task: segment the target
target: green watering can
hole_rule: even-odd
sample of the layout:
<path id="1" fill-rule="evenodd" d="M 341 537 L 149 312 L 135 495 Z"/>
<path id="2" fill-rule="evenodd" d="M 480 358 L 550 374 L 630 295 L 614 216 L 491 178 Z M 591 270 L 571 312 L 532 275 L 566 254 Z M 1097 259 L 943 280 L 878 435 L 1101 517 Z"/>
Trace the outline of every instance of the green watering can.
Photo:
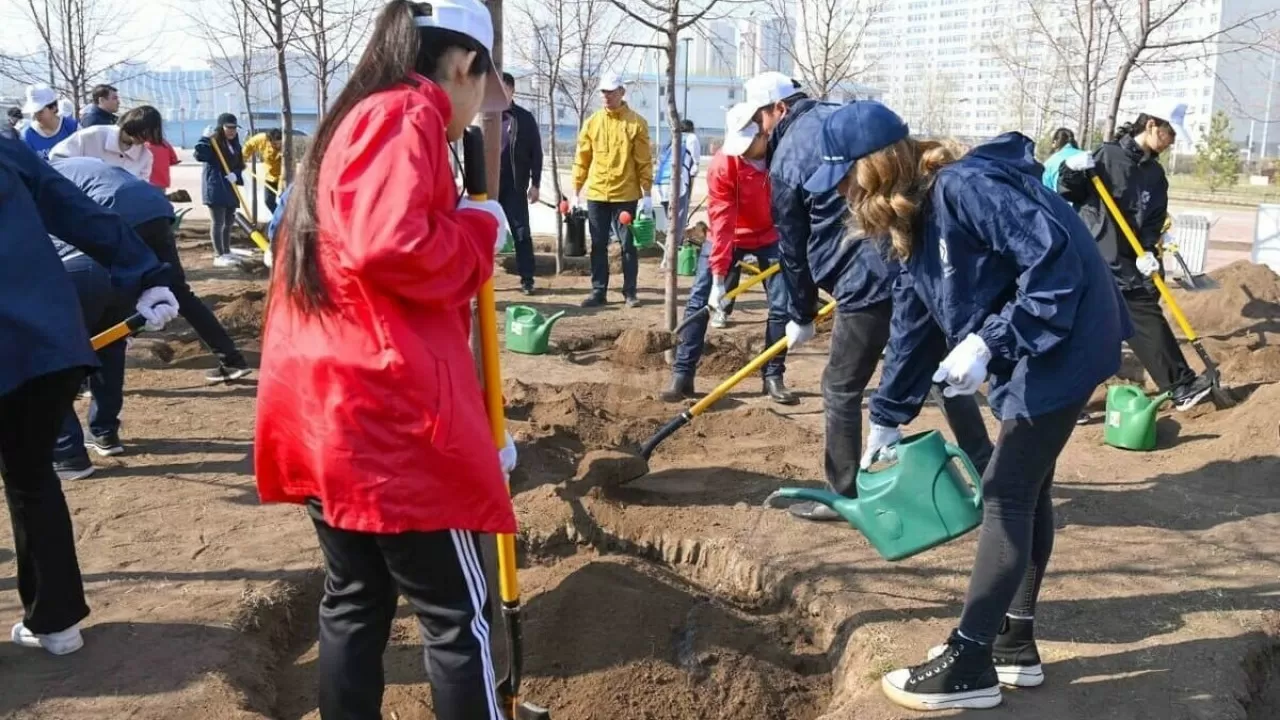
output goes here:
<path id="1" fill-rule="evenodd" d="M 982 519 L 981 477 L 965 453 L 954 445 L 946 443 L 938 431 L 928 431 L 906 437 L 895 445 L 896 461 L 880 470 L 862 470 L 857 477 L 858 498 L 848 498 L 826 489 L 784 488 L 774 492 L 766 501 L 770 506 L 775 498 L 816 501 L 834 510 L 863 535 L 885 560 L 901 560 L 962 536 L 979 525 Z M 957 470 L 952 459 L 971 477 L 972 485 Z"/>
<path id="2" fill-rule="evenodd" d="M 696 274 L 698 258 L 700 249 L 692 244 L 686 244 L 679 251 L 677 266 L 677 274 L 681 276 L 693 276 Z"/>
<path id="3" fill-rule="evenodd" d="M 511 254 L 515 252 L 514 240 L 513 235 L 507 231 L 504 243 L 499 250 L 497 254 Z"/>
<path id="4" fill-rule="evenodd" d="M 510 305 L 506 311 L 505 338 L 507 349 L 518 353 L 539 355 L 548 353 L 550 331 L 555 322 L 564 315 L 564 310 L 546 318 L 532 307 L 521 305 Z"/>
<path id="5" fill-rule="evenodd" d="M 633 242 L 636 249 L 641 250 L 649 248 L 654 245 L 655 228 L 655 221 L 651 214 L 641 213 L 637 213 L 630 226 Z"/>
<path id="6" fill-rule="evenodd" d="M 1166 392 L 1149 399 L 1138 386 L 1131 385 L 1113 385 L 1108 388 L 1106 399 L 1106 409 L 1104 429 L 1104 443 L 1117 448 L 1142 451 L 1155 449 L 1157 436 L 1156 415 L 1160 406 L 1171 397 L 1171 392 Z"/>

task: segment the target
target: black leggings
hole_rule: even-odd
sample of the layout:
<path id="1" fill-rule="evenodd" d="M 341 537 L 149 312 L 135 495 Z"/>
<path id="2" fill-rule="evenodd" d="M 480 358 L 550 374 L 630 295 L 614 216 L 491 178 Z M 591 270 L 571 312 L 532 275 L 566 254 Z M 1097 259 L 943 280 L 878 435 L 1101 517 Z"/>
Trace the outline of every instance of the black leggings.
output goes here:
<path id="1" fill-rule="evenodd" d="M 1082 400 L 1064 408 L 1032 418 L 1003 420 L 993 455 L 983 477 L 984 512 L 976 559 L 959 625 L 960 633 L 973 640 L 989 644 L 994 641 L 1006 613 L 1024 617 L 1034 617 L 1036 601 L 1053 548 L 1054 526 L 1051 490 L 1056 460 L 1076 427 L 1076 421 L 1086 402 Z"/>

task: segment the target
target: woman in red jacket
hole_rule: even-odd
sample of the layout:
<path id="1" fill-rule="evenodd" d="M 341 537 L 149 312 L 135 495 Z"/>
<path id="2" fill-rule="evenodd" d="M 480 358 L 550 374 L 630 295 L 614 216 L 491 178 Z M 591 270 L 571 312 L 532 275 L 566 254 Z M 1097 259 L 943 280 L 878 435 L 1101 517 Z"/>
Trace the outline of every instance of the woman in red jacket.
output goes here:
<path id="1" fill-rule="evenodd" d="M 442 720 L 500 719 L 489 640 L 489 603 L 478 535 L 516 531 L 505 475 L 514 461 L 510 444 L 505 464 L 493 446 L 468 341 L 471 300 L 492 272 L 495 252 L 505 233 L 505 218 L 497 202 L 460 201 L 447 149 L 478 111 L 504 109 L 506 98 L 489 56 L 493 35 L 489 12 L 478 0 L 434 0 L 428 5 L 395 0 L 381 11 L 367 49 L 315 136 L 286 209 L 264 334 L 255 449 L 258 489 L 264 502 L 306 503 L 325 558 L 327 576 L 320 611 L 320 713 L 326 720 L 379 718 L 383 691 L 382 658 L 400 592 L 420 619 L 435 715 Z"/>
<path id="2" fill-rule="evenodd" d="M 762 272 L 780 261 L 776 229 L 772 218 L 770 182 L 764 161 L 767 137 L 750 119 L 755 109 L 740 103 L 728 111 L 726 128 L 744 128 L 727 134 L 722 149 L 713 157 L 707 174 L 709 235 L 701 250 L 696 277 L 691 288 L 685 312 L 686 316 L 709 305 L 714 313 L 726 311 L 726 283 L 732 267 L 748 255 L 754 255 Z M 670 386 L 660 395 L 665 402 L 678 402 L 693 395 L 696 368 L 702 354 L 708 319 L 704 313 L 682 329 Z M 782 277 L 778 275 L 765 281 L 769 307 L 765 344 L 770 345 L 784 337 L 788 317 L 788 294 Z M 765 365 L 763 391 L 779 404 L 790 405 L 799 400 L 784 384 L 785 350 Z"/>

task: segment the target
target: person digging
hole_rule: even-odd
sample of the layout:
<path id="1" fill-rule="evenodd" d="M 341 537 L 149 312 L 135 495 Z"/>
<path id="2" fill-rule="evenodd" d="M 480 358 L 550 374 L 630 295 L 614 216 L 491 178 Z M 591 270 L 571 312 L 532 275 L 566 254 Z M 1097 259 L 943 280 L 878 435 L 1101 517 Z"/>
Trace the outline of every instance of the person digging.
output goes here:
<path id="1" fill-rule="evenodd" d="M 758 125 L 749 121 L 756 108 L 740 103 L 728 111 L 726 127 L 741 128 L 726 135 L 725 143 L 735 154 L 719 151 L 712 160 L 707 177 L 708 196 L 707 205 L 710 228 L 708 241 L 702 244 L 695 279 L 691 287 L 685 313 L 686 319 L 708 305 L 713 312 L 725 312 L 725 297 L 731 268 L 747 254 L 755 255 L 762 272 L 780 262 L 776 231 L 770 209 L 770 184 L 764 161 L 766 143 Z M 706 313 L 700 313 L 681 330 L 670 386 L 660 395 L 665 402 L 678 402 L 693 395 L 696 368 L 702 354 L 708 323 Z M 765 345 L 771 346 L 786 335 L 788 297 L 784 279 L 776 276 L 764 281 L 769 303 Z M 784 384 L 785 356 L 783 351 L 763 368 L 763 392 L 779 404 L 794 405 L 799 399 Z"/>

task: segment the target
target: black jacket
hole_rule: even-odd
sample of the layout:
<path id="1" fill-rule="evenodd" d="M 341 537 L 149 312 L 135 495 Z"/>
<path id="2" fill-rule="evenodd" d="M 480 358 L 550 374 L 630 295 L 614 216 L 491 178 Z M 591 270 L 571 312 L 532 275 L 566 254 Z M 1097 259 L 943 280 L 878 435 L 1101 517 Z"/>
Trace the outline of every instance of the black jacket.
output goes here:
<path id="1" fill-rule="evenodd" d="M 506 151 L 501 157 L 501 172 L 500 199 L 515 201 L 526 204 L 525 195 L 529 187 L 539 187 L 542 175 L 543 153 L 539 126 L 531 112 L 513 103 L 508 111 L 512 117 Z"/>
<path id="2" fill-rule="evenodd" d="M 1153 253 L 1161 238 L 1163 226 L 1168 212 L 1168 181 L 1158 158 L 1139 147 L 1132 137 L 1126 135 L 1117 141 L 1104 143 L 1094 153 L 1097 174 L 1107 188 L 1144 249 Z M 1080 215 L 1098 242 L 1100 251 L 1110 265 L 1120 288 L 1127 291 L 1145 287 L 1150 281 L 1136 269 L 1136 254 L 1098 196 L 1088 175 L 1071 169 L 1064 164 L 1059 175 L 1059 192 L 1078 208 Z"/>
<path id="3" fill-rule="evenodd" d="M 80 127 L 85 128 L 100 125 L 115 125 L 117 122 L 117 116 L 104 110 L 95 104 L 91 104 L 83 109 L 80 120 Z"/>

